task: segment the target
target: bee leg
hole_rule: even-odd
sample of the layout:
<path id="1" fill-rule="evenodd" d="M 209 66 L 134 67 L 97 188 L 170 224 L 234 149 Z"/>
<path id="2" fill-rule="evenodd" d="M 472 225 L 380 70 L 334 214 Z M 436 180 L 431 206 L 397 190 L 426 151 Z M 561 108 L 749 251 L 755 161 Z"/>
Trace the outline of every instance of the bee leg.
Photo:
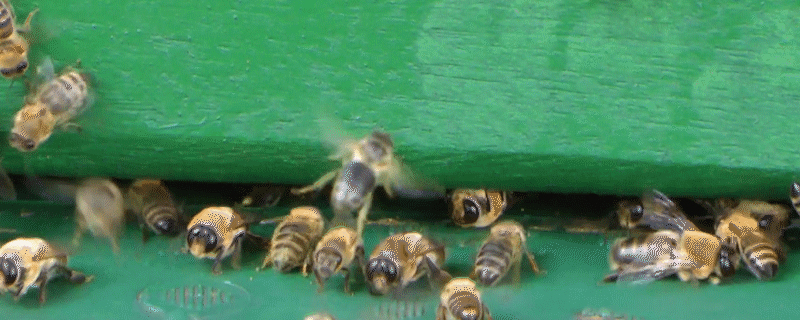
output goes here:
<path id="1" fill-rule="evenodd" d="M 31 28 L 30 25 L 31 21 L 33 17 L 39 10 L 39 8 L 37 8 L 30 12 L 23 26 L 19 27 L 16 28 L 17 32 L 24 34 L 25 33 L 29 32 Z"/>
<path id="2" fill-rule="evenodd" d="M 519 261 L 519 263 L 515 263 L 512 267 L 512 281 L 515 286 L 520 284 L 521 282 L 521 269 L 522 261 Z"/>
<path id="3" fill-rule="evenodd" d="M 341 270 L 344 274 L 344 289 L 345 293 L 352 295 L 353 295 L 353 292 L 350 291 L 349 282 L 350 277 L 350 273 L 349 269 L 342 268 Z"/>
<path id="4" fill-rule="evenodd" d="M 483 308 L 483 314 L 486 320 L 493 320 L 493 317 L 492 317 L 490 312 L 487 306 L 484 303 Z"/>
<path id="5" fill-rule="evenodd" d="M 311 254 L 307 255 L 303 263 L 302 268 L 302 275 L 305 277 L 309 276 L 308 275 L 308 267 L 311 263 Z"/>
<path id="6" fill-rule="evenodd" d="M 366 280 L 366 264 L 365 251 L 363 247 L 358 247 L 356 250 L 355 257 L 359 266 L 358 266 L 361 272 L 362 276 L 364 276 L 365 282 Z"/>
<path id="7" fill-rule="evenodd" d="M 316 269 L 312 270 L 312 272 L 313 272 L 318 284 L 318 293 L 321 293 L 324 289 L 324 283 Z"/>
<path id="8" fill-rule="evenodd" d="M 212 265 L 212 274 L 215 275 L 220 275 L 222 274 L 221 267 L 222 250 L 221 249 L 215 258 L 214 261 Z"/>
<path id="9" fill-rule="evenodd" d="M 444 306 L 440 304 L 437 309 L 436 313 L 436 317 L 435 320 L 445 320 L 447 319 L 446 316 L 447 311 L 445 307 Z"/>
<path id="10" fill-rule="evenodd" d="M 326 185 L 335 178 L 339 171 L 340 170 L 335 170 L 327 173 L 320 178 L 312 184 L 302 188 L 296 189 L 298 188 L 291 188 L 291 194 L 298 195 L 310 192 L 310 191 L 322 189 Z"/>
<path id="11" fill-rule="evenodd" d="M 38 279 L 37 283 L 38 282 L 37 284 L 39 288 L 39 293 L 38 298 L 40 306 L 43 305 L 46 300 L 46 288 L 47 280 L 46 276 L 42 276 Z"/>
<path id="12" fill-rule="evenodd" d="M 140 224 L 140 228 L 142 232 L 142 242 L 143 244 L 147 242 L 149 240 L 149 236 L 150 236 L 148 231 L 146 230 L 145 226 Z"/>
<path id="13" fill-rule="evenodd" d="M 80 213 L 75 212 L 78 217 L 77 221 L 78 225 L 77 225 L 75 233 L 72 240 L 72 245 L 77 248 L 80 244 L 80 240 L 84 233 L 86 229 L 85 221 L 84 220 L 80 214 Z"/>
<path id="14" fill-rule="evenodd" d="M 371 207 L 372 200 L 373 196 L 373 192 L 370 192 L 364 199 L 364 203 L 358 213 L 357 222 L 357 227 L 356 231 L 359 237 L 363 234 L 364 227 L 367 217 L 367 215 Z"/>
<path id="15" fill-rule="evenodd" d="M 262 269 L 262 270 L 272 265 L 272 257 L 270 253 L 268 253 L 263 262 L 261 267 L 259 268 Z"/>
<path id="16" fill-rule="evenodd" d="M 535 257 L 529 250 L 525 249 L 525 251 L 526 257 L 534 273 L 539 274 L 543 272 L 540 269 L 537 262 L 536 263 Z"/>
<path id="17" fill-rule="evenodd" d="M 452 279 L 452 276 L 446 271 L 436 265 L 428 256 L 424 256 L 423 259 L 425 261 L 428 272 L 429 283 L 431 284 L 431 289 L 437 289 L 433 285 L 434 279 L 437 283 L 437 285 L 441 286 L 443 285 Z"/>
<path id="18" fill-rule="evenodd" d="M 83 132 L 82 131 L 82 126 L 78 125 L 77 123 L 69 122 L 61 125 L 62 130 L 70 132 L 79 133 Z"/>
<path id="19" fill-rule="evenodd" d="M 115 237 L 113 236 L 109 238 L 109 239 L 112 249 L 115 255 L 120 253 L 120 247 L 118 242 L 119 240 Z"/>
<path id="20" fill-rule="evenodd" d="M 234 242 L 233 255 L 231 261 L 231 265 L 232 265 L 234 269 L 238 270 L 242 268 L 240 264 L 241 260 L 242 242 L 244 238 L 245 237 L 241 236 Z"/>

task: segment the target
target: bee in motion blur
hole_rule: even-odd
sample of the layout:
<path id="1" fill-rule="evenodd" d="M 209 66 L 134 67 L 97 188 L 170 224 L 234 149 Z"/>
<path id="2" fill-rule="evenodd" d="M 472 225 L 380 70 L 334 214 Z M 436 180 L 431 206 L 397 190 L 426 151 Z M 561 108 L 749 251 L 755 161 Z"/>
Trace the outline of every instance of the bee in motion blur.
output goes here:
<path id="1" fill-rule="evenodd" d="M 67 255 L 54 249 L 50 244 L 39 238 L 17 238 L 0 247 L 0 293 L 11 292 L 16 301 L 32 287 L 39 287 L 39 301 L 42 305 L 46 299 L 46 283 L 58 276 L 65 276 L 71 283 L 80 284 L 90 281 L 94 278 L 67 267 Z"/>
<path id="2" fill-rule="evenodd" d="M 156 180 L 140 179 L 133 182 L 128 189 L 126 200 L 126 206 L 129 211 L 133 212 L 139 222 L 142 232 L 142 238 L 145 242 L 149 236 L 148 228 L 153 232 L 159 235 L 176 236 L 181 230 L 181 218 L 171 195 L 169 191 L 160 180 Z"/>
<path id="3" fill-rule="evenodd" d="M 14 122 L 9 139 L 11 146 L 23 152 L 29 152 L 34 150 L 51 136 L 56 127 L 64 129 L 72 128 L 79 129 L 79 125 L 69 122 L 86 110 L 90 104 L 88 75 L 70 67 L 66 68 L 59 77 L 54 78 L 52 63 L 48 58 L 38 70 L 45 80 L 32 96 L 28 97 L 24 106 L 14 115 Z"/>
<path id="4" fill-rule="evenodd" d="M 274 264 L 277 269 L 282 272 L 288 272 L 298 267 L 302 268 L 303 275 L 307 276 L 307 268 L 310 264 L 311 260 L 311 254 L 315 246 L 322 235 L 324 228 L 324 220 L 319 210 L 314 207 L 307 206 L 292 209 L 287 217 L 284 218 L 274 231 L 271 243 L 271 247 L 261 267 L 262 269 Z"/>
<path id="5" fill-rule="evenodd" d="M 92 178 L 83 181 L 78 187 L 76 191 L 76 215 L 78 226 L 72 243 L 77 246 L 85 231 L 88 230 L 96 237 L 100 237 L 108 239 L 112 246 L 114 252 L 119 254 L 119 249 L 118 239 L 122 229 L 125 217 L 124 214 L 124 200 L 121 192 L 115 183 L 108 179 Z"/>
<path id="6" fill-rule="evenodd" d="M 29 46 L 28 41 L 21 35 L 30 31 L 30 24 L 33 17 L 38 11 L 38 8 L 30 12 L 23 26 L 17 26 L 15 23 L 16 16 L 12 6 L 7 0 L 0 0 L 0 75 L 8 79 L 14 79 L 23 75 L 29 66 L 28 59 L 28 52 Z"/>
<path id="7" fill-rule="evenodd" d="M 445 250 L 444 246 L 433 241 L 416 232 L 407 232 L 390 236 L 382 241 L 374 248 L 366 267 L 366 280 L 371 293 L 377 295 L 383 295 L 394 289 L 403 290 L 407 285 L 423 276 L 427 275 L 430 281 L 435 280 L 442 282 L 449 280 L 451 276 L 442 269 L 445 261 Z"/>
<path id="8" fill-rule="evenodd" d="M 524 228 L 519 223 L 511 221 L 507 221 L 496 224 L 492 227 L 489 235 L 480 248 L 478 254 L 472 273 L 469 278 L 475 279 L 484 285 L 492 286 L 498 283 L 502 278 L 506 276 L 509 270 L 513 267 L 515 280 L 519 282 L 523 253 L 524 253 L 533 271 L 538 274 L 540 271 L 534 257 L 527 248 L 526 237 Z"/>
<path id="9" fill-rule="evenodd" d="M 262 239 L 248 232 L 249 223 L 238 213 L 229 207 L 207 207 L 193 217 L 187 227 L 187 249 L 194 257 L 202 259 L 213 259 L 212 272 L 215 276 L 221 274 L 221 261 L 232 255 L 231 263 L 235 269 L 240 269 L 241 252 L 243 241 L 247 236 L 260 240 Z"/>
<path id="10" fill-rule="evenodd" d="M 454 223 L 463 227 L 485 227 L 490 225 L 496 221 L 503 213 L 508 208 L 510 200 L 510 193 L 503 191 L 499 191 L 480 189 L 457 189 L 452 192 L 451 199 L 451 217 Z"/>
<path id="11" fill-rule="evenodd" d="M 448 282 L 444 287 L 440 296 L 440 303 L 436 313 L 436 320 L 491 320 L 493 319 L 487 307 L 481 299 L 480 293 L 477 289 L 474 282 L 466 278 L 455 278 Z"/>
<path id="12" fill-rule="evenodd" d="M 352 265 L 356 260 L 358 270 L 362 273 L 364 272 L 365 258 L 365 253 L 362 238 L 352 228 L 340 226 L 342 227 L 336 227 L 328 231 L 317 244 L 313 254 L 313 271 L 319 286 L 320 291 L 324 289 L 325 282 L 333 275 L 340 272 L 344 273 L 344 291 L 350 294 L 349 283 Z"/>
<path id="13" fill-rule="evenodd" d="M 409 171 L 403 169 L 403 165 L 395 155 L 393 149 L 394 145 L 391 136 L 387 133 L 375 130 L 369 135 L 357 141 L 348 141 L 339 146 L 338 152 L 328 158 L 332 160 L 342 160 L 342 167 L 327 173 L 311 185 L 298 189 L 292 189 L 292 193 L 301 194 L 321 189 L 330 182 L 334 181 L 330 200 L 334 213 L 334 218 L 331 224 L 335 226 L 340 225 L 355 227 L 358 234 L 362 234 L 364 224 L 371 205 L 374 190 L 381 185 L 390 197 L 394 195 L 395 190 L 412 187 Z M 352 216 L 354 211 L 358 211 L 356 219 Z"/>
<path id="14" fill-rule="evenodd" d="M 716 230 L 716 235 L 723 239 L 729 239 L 736 244 L 738 250 L 736 260 L 737 269 L 740 255 L 748 270 L 760 280 L 768 280 L 773 278 L 777 273 L 780 264 L 785 263 L 785 253 L 780 240 L 783 229 L 789 225 L 789 209 L 783 205 L 766 203 L 762 201 L 722 199 L 718 199 L 715 203 L 714 210 L 717 217 Z"/>

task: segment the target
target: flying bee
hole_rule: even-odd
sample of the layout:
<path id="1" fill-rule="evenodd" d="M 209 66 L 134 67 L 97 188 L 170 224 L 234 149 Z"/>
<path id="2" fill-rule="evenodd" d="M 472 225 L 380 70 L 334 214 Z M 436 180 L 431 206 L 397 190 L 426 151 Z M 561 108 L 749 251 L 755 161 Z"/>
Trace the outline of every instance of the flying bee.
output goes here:
<path id="1" fill-rule="evenodd" d="M 0 279 L 2 283 L 0 287 L 0 293 L 11 292 L 16 302 L 32 287 L 39 287 L 39 301 L 42 305 L 46 299 L 46 283 L 58 276 L 63 275 L 71 282 L 75 284 L 81 284 L 92 280 L 92 276 L 87 276 L 77 271 L 67 267 L 68 258 L 66 254 L 58 251 L 45 241 L 39 238 L 17 238 L 0 247 Z"/>
<path id="2" fill-rule="evenodd" d="M 121 192 L 115 183 L 108 179 L 91 178 L 83 181 L 76 190 L 76 215 L 78 226 L 73 239 L 73 244 L 77 246 L 85 231 L 89 230 L 94 236 L 108 239 L 115 253 L 119 252 L 119 248 L 118 239 L 122 229 L 124 221 L 124 200 Z"/>
<path id="3" fill-rule="evenodd" d="M 661 230 L 651 233 L 617 240 L 612 246 L 609 256 L 609 262 L 611 269 L 614 273 L 605 277 L 604 281 L 608 282 L 619 281 L 636 281 L 645 282 L 660 279 L 675 274 L 683 281 L 690 281 L 695 283 L 699 280 L 709 279 L 713 284 L 719 284 L 722 279 L 732 276 L 735 272 L 734 260 L 735 248 L 733 244 L 721 240 L 714 235 L 699 231 L 690 231 Z"/>
<path id="4" fill-rule="evenodd" d="M 436 315 L 436 320 L 491 320 L 493 319 L 487 307 L 481 300 L 480 293 L 477 289 L 475 283 L 471 280 L 467 278 L 456 278 L 449 281 L 444 287 L 440 296 L 440 303 Z"/>
<path id="5" fill-rule="evenodd" d="M 12 146 L 22 152 L 34 151 L 38 146 L 49 138 L 56 127 L 64 129 L 80 127 L 70 121 L 86 110 L 90 103 L 88 75 L 70 67 L 66 68 L 58 78 L 52 78 L 52 64 L 48 58 L 39 69 L 39 73 L 44 74 L 47 79 L 38 89 L 34 95 L 26 99 L 26 104 L 16 114 L 14 118 L 14 124 L 9 137 L 9 141 Z"/>
<path id="6" fill-rule="evenodd" d="M 169 191 L 160 180 L 139 179 L 133 182 L 127 191 L 126 204 L 127 209 L 135 214 L 142 230 L 142 238 L 145 242 L 150 235 L 146 230 L 145 225 L 153 232 L 160 235 L 176 236 L 180 231 L 181 227 L 179 224 L 181 219 L 175 204 Z"/>
<path id="7" fill-rule="evenodd" d="M 451 201 L 451 217 L 454 223 L 463 227 L 485 227 L 490 225 L 498 219 L 508 207 L 510 196 L 509 192 L 480 189 L 457 189 L 452 192 Z"/>
<path id="8" fill-rule="evenodd" d="M 519 280 L 520 269 L 522 262 L 522 255 L 525 254 L 534 273 L 541 273 L 534 257 L 527 248 L 525 230 L 519 223 L 512 221 L 507 221 L 496 224 L 492 227 L 489 235 L 480 248 L 473 270 L 469 278 L 475 279 L 483 285 L 492 286 L 501 280 L 513 266 L 515 278 Z"/>
<path id="9" fill-rule="evenodd" d="M 723 239 L 731 239 L 738 247 L 738 251 L 748 270 L 760 280 L 768 280 L 774 277 L 779 269 L 779 265 L 785 261 L 785 254 L 780 241 L 782 230 L 788 225 L 789 217 L 789 211 L 784 205 L 770 204 L 763 201 L 719 199 L 714 207 L 718 216 L 718 221 L 716 227 L 716 235 Z"/>
<path id="10" fill-rule="evenodd" d="M 238 270 L 240 266 L 242 242 L 246 236 L 254 236 L 247 233 L 248 222 L 238 213 L 229 207 L 207 207 L 195 215 L 187 226 L 187 247 L 189 252 L 197 258 L 215 259 L 212 266 L 212 273 L 216 275 L 221 274 L 221 261 L 232 255 L 232 265 Z"/>
<path id="11" fill-rule="evenodd" d="M 314 207 L 306 206 L 292 209 L 289 214 L 276 228 L 273 234 L 270 250 L 265 259 L 261 267 L 262 269 L 274 264 L 277 269 L 282 272 L 288 272 L 297 267 L 301 267 L 304 276 L 307 276 L 307 268 L 311 261 L 311 255 L 315 245 L 322 235 L 324 228 L 324 220 L 319 210 Z"/>
<path id="12" fill-rule="evenodd" d="M 336 225 L 355 226 L 358 234 L 362 234 L 364 224 L 372 202 L 373 193 L 377 187 L 382 186 L 390 197 L 394 196 L 395 190 L 411 186 L 407 176 L 411 172 L 404 172 L 402 162 L 394 155 L 393 140 L 388 133 L 377 130 L 358 141 L 349 141 L 340 145 L 337 153 L 329 157 L 330 160 L 342 160 L 342 167 L 338 169 L 328 172 L 311 185 L 298 189 L 292 189 L 292 194 L 301 194 L 321 189 L 333 180 L 333 186 L 330 201 L 334 211 L 334 218 L 331 224 Z M 356 211 L 358 212 L 356 219 L 351 214 Z"/>
<path id="13" fill-rule="evenodd" d="M 317 244 L 313 254 L 313 271 L 319 285 L 319 291 L 323 290 L 325 282 L 334 274 L 341 272 L 345 273 L 344 288 L 345 292 L 350 293 L 349 284 L 349 280 L 351 272 L 351 267 L 354 261 L 357 261 L 357 266 L 363 275 L 365 262 L 365 253 L 362 239 L 352 228 L 346 227 L 337 227 L 328 231 Z"/>
<path id="14" fill-rule="evenodd" d="M 383 295 L 394 289 L 402 290 L 409 284 L 425 275 L 431 280 L 435 279 L 441 282 L 445 279 L 449 279 L 450 275 L 442 269 L 445 261 L 445 250 L 444 246 L 433 241 L 416 232 L 407 232 L 390 236 L 379 243 L 374 249 L 366 266 L 366 280 L 371 293 L 377 295 Z"/>
<path id="15" fill-rule="evenodd" d="M 16 26 L 15 21 L 16 17 L 12 5 L 6 0 L 0 0 L 0 75 L 8 79 L 14 79 L 23 75 L 28 67 L 28 52 L 29 46 L 28 41 L 21 35 L 30 31 L 30 23 L 34 15 L 38 12 L 38 8 L 30 12 L 23 26 Z"/>

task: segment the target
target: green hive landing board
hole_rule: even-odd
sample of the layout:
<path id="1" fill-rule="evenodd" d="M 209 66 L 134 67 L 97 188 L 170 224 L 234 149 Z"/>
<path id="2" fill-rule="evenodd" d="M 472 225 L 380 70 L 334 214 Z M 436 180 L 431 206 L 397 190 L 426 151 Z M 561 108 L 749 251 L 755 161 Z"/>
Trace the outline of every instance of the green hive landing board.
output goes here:
<path id="1" fill-rule="evenodd" d="M 161 1 L 14 1 L 19 18 L 39 6 L 31 52 L 33 66 L 47 55 L 59 66 L 81 60 L 97 81 L 97 102 L 80 120 L 82 134 L 57 133 L 27 161 L 37 174 L 71 176 L 158 177 L 171 180 L 308 183 L 335 165 L 320 162 L 326 155 L 321 131 L 315 120 L 324 115 L 359 137 L 378 125 L 394 135 L 398 151 L 410 166 L 450 187 L 481 186 L 530 191 L 636 194 L 653 186 L 671 195 L 784 197 L 786 184 L 798 176 L 795 128 L 800 119 L 797 108 L 800 97 L 799 21 L 797 1 L 593 0 L 496 1 L 472 0 L 362 1 L 322 4 L 318 1 L 237 1 L 197 0 L 189 4 Z M 26 95 L 21 80 L 10 90 L 2 90 L 0 119 L 10 119 Z M 3 163 L 12 173 L 23 173 L 25 156 L 7 149 Z"/>
<path id="2" fill-rule="evenodd" d="M 271 270 L 256 272 L 255 267 L 261 263 L 262 254 L 245 254 L 241 271 L 233 270 L 226 260 L 221 277 L 210 275 L 210 261 L 198 261 L 189 255 L 180 253 L 181 239 L 152 238 L 143 246 L 138 228 L 130 224 L 121 241 L 122 253 L 115 257 L 106 242 L 86 236 L 70 262 L 72 267 L 96 276 L 93 282 L 76 287 L 62 280 L 51 282 L 48 301 L 42 308 L 38 306 L 35 288 L 15 304 L 9 296 L 0 298 L 0 312 L 8 319 L 147 319 L 139 300 L 154 301 L 167 312 L 155 314 L 168 319 L 188 319 L 192 316 L 210 315 L 212 319 L 234 316 L 250 319 L 300 319 L 313 311 L 329 311 L 340 319 L 432 319 L 438 298 L 434 293 L 416 297 L 418 301 L 411 305 L 421 317 L 398 317 L 396 312 L 385 312 L 379 317 L 379 310 L 406 307 L 393 305 L 390 299 L 370 296 L 359 277 L 354 286 L 355 294 L 351 296 L 342 293 L 342 277 L 329 280 L 324 293 L 318 293 L 313 277 L 304 278 L 298 273 L 284 275 Z M 585 308 L 604 309 L 646 319 L 760 319 L 791 317 L 797 309 L 792 293 L 800 290 L 800 254 L 790 252 L 775 281 L 759 282 L 743 269 L 730 283 L 718 287 L 703 282 L 697 288 L 673 278 L 644 285 L 597 284 L 608 271 L 607 256 L 609 245 L 599 236 L 533 231 L 528 245 L 547 274 L 539 277 L 525 271 L 519 286 L 506 282 L 494 288 L 482 288 L 484 298 L 497 319 L 569 319 Z M 74 229 L 70 207 L 20 202 L 7 206 L 0 213 L 2 219 L 25 235 L 43 237 L 59 244 L 67 244 Z M 368 252 L 384 237 L 407 228 L 421 230 L 432 237 L 446 241 L 449 253 L 447 269 L 457 276 L 468 274 L 476 249 L 486 232 L 429 223 L 420 226 L 398 227 L 376 226 L 366 229 L 365 244 Z M 188 287 L 192 290 L 198 284 L 208 289 L 216 288 L 234 297 L 225 307 L 208 306 L 197 312 L 203 302 L 190 302 L 188 307 L 176 307 L 173 294 L 168 298 L 163 297 L 165 288 Z M 389 216 L 420 213 L 399 211 L 383 212 L 377 209 L 376 213 Z M 554 212 L 537 212 L 533 206 L 526 206 L 525 214 L 550 214 Z M 269 235 L 273 227 L 256 227 L 254 232 Z M 269 215 L 285 214 L 289 208 L 274 208 Z M 22 209 L 35 214 L 27 218 L 17 217 Z M 520 210 L 514 209 L 508 216 L 520 218 Z M 424 283 L 415 287 L 422 292 L 428 287 Z"/>

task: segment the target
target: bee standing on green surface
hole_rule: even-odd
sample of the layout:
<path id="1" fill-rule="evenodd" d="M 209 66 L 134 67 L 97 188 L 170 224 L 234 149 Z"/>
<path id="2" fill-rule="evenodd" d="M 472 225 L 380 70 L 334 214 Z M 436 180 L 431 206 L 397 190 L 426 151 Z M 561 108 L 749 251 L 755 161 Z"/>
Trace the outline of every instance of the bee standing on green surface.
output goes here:
<path id="1" fill-rule="evenodd" d="M 240 266 L 242 242 L 247 234 L 248 224 L 242 216 L 229 207 L 207 207 L 194 216 L 188 225 L 187 244 L 188 251 L 194 256 L 201 259 L 205 258 L 214 260 L 212 267 L 212 273 L 217 275 L 221 274 L 221 261 L 232 255 L 232 264 L 237 270 Z"/>
<path id="2" fill-rule="evenodd" d="M 491 320 L 493 319 L 486 305 L 482 302 L 480 294 L 476 287 L 474 282 L 466 278 L 455 278 L 448 282 L 444 287 L 440 296 L 440 303 L 436 315 L 436 320 Z"/>
<path id="3" fill-rule="evenodd" d="M 519 223 L 511 221 L 507 221 L 496 224 L 492 227 L 489 235 L 479 250 L 477 258 L 470 278 L 475 279 L 484 285 L 491 286 L 497 284 L 513 267 L 515 280 L 519 281 L 523 253 L 525 254 L 533 272 L 539 273 L 540 271 L 533 255 L 527 249 L 526 237 L 524 228 Z"/>
<path id="4" fill-rule="evenodd" d="M 342 167 L 327 173 L 311 185 L 298 189 L 291 190 L 295 194 L 301 194 L 321 189 L 330 182 L 334 181 L 330 201 L 334 211 L 334 217 L 330 224 L 336 226 L 342 225 L 355 228 L 358 234 L 362 234 L 363 229 L 371 204 L 374 191 L 378 186 L 382 186 L 389 196 L 393 196 L 395 187 L 410 186 L 410 181 L 403 170 L 401 162 L 395 155 L 393 150 L 394 146 L 391 136 L 387 133 L 377 130 L 358 141 L 348 141 L 339 146 L 338 152 L 329 158 L 333 160 L 341 159 Z M 355 210 L 359 210 L 356 219 L 352 215 Z"/>
<path id="5" fill-rule="evenodd" d="M 346 227 L 337 227 L 328 231 L 317 244 L 313 254 L 313 271 L 319 285 L 320 292 L 324 287 L 324 283 L 334 274 L 341 272 L 345 273 L 344 291 L 350 294 L 349 281 L 351 273 L 351 266 L 356 260 L 358 270 L 363 273 L 365 262 L 365 253 L 363 243 L 361 237 L 352 228 Z"/>
<path id="6" fill-rule="evenodd" d="M 33 16 L 38 12 L 38 8 L 30 12 L 23 26 L 21 27 L 15 24 L 16 15 L 11 4 L 6 0 L 0 0 L 0 75 L 8 79 L 12 79 L 17 78 L 23 75 L 29 66 L 28 59 L 28 53 L 29 45 L 27 40 L 20 35 L 30 31 L 30 23 Z"/>
<path id="7" fill-rule="evenodd" d="M 156 180 L 141 179 L 133 182 L 127 191 L 126 204 L 127 209 L 134 213 L 142 229 L 142 238 L 145 242 L 150 234 L 145 229 L 147 228 L 156 234 L 172 236 L 177 235 L 181 230 L 179 214 L 171 195 L 168 190 L 160 180 Z"/>
<path id="8" fill-rule="evenodd" d="M 69 122 L 87 109 L 90 103 L 88 76 L 68 66 L 58 78 L 53 78 L 53 66 L 49 59 L 36 71 L 45 78 L 45 82 L 37 89 L 35 94 L 26 99 L 26 104 L 16 114 L 14 118 L 14 124 L 9 137 L 9 141 L 12 146 L 20 151 L 27 152 L 35 150 L 38 146 L 49 138 L 56 127 L 67 128 L 80 128 L 76 124 Z"/>
<path id="9" fill-rule="evenodd" d="M 311 254 L 321 236 L 324 229 L 324 220 L 319 210 L 314 207 L 307 206 L 292 209 L 289 214 L 276 228 L 273 234 L 270 250 L 261 267 L 262 269 L 274 264 L 277 269 L 282 272 L 288 272 L 297 267 L 301 267 L 304 276 L 307 275 L 307 268 L 311 261 Z"/>
<path id="10" fill-rule="evenodd" d="M 67 255 L 54 249 L 50 244 L 39 238 L 17 238 L 0 247 L 0 293 L 11 292 L 17 300 L 34 286 L 39 288 L 39 301 L 42 305 L 46 299 L 46 286 L 47 282 L 59 275 L 64 275 L 71 283 L 80 284 L 93 280 L 92 278 L 67 267 Z"/>
<path id="11" fill-rule="evenodd" d="M 124 200 L 121 192 L 115 183 L 108 179 L 91 178 L 83 181 L 78 187 L 76 191 L 76 215 L 78 226 L 73 241 L 73 245 L 78 245 L 82 236 L 87 229 L 96 237 L 102 237 L 109 240 L 115 253 L 119 252 L 119 248 L 118 239 L 123 227 L 124 219 Z"/>
<path id="12" fill-rule="evenodd" d="M 426 275 L 431 281 L 434 277 L 441 282 L 445 279 L 449 279 L 450 275 L 442 269 L 445 261 L 445 249 L 443 245 L 438 244 L 416 232 L 407 232 L 390 236 L 379 243 L 374 249 L 366 266 L 366 278 L 370 292 L 376 295 L 383 295 L 394 289 L 402 290 L 409 284 Z"/>
<path id="13" fill-rule="evenodd" d="M 454 223 L 463 227 L 485 227 L 490 225 L 498 219 L 508 207 L 510 196 L 509 192 L 479 189 L 457 189 L 452 192 L 451 201 L 451 217 Z"/>

